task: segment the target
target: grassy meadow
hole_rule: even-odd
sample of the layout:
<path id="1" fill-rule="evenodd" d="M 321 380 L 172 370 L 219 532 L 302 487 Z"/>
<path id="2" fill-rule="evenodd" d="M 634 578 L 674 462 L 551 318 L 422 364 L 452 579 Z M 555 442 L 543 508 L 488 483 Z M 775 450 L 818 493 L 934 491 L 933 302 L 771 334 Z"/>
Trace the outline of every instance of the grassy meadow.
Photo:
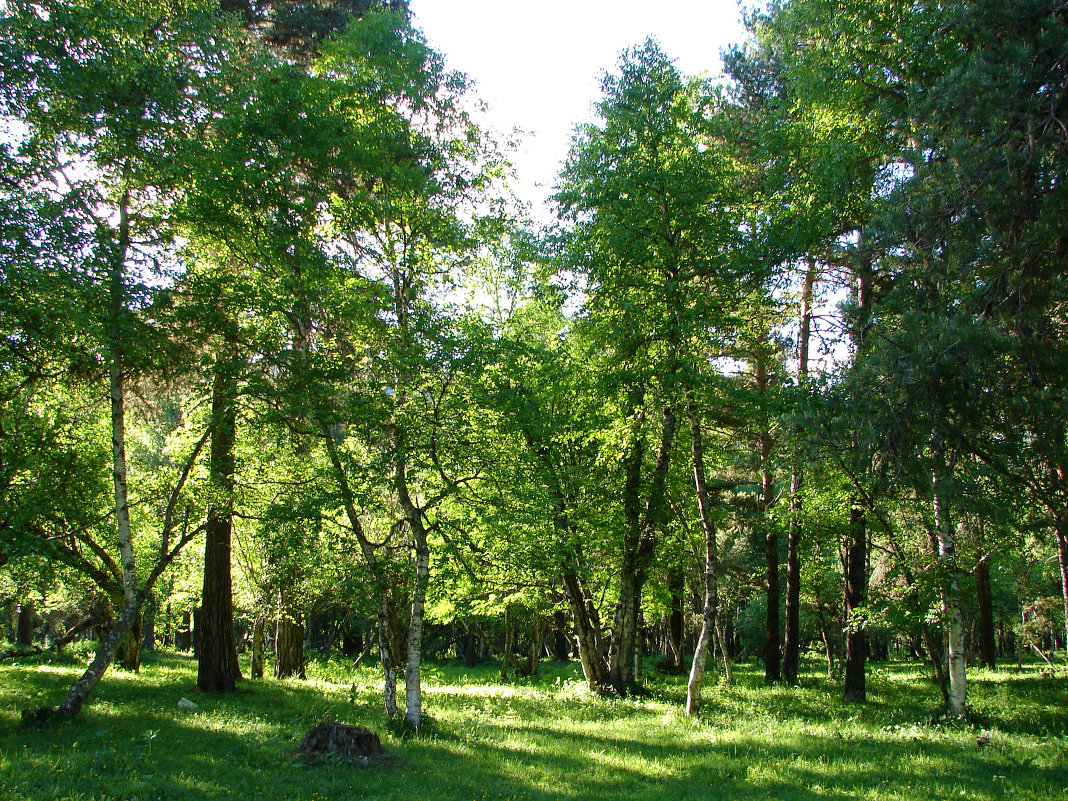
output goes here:
<path id="1" fill-rule="evenodd" d="M 455 662 L 429 663 L 425 677 L 427 721 L 418 737 L 390 727 L 380 709 L 375 665 L 353 670 L 340 661 L 311 661 L 308 681 L 243 681 L 237 694 L 205 697 L 195 689 L 196 664 L 188 655 L 150 654 L 139 676 L 111 670 L 79 717 L 50 728 L 20 728 L 19 710 L 58 702 L 86 662 L 78 651 L 63 656 L 0 664 L 0 800 L 135 799 L 322 801 L 326 799 L 540 801 L 551 799 L 799 799 L 1068 799 L 1068 681 L 1041 675 L 1037 666 L 970 672 L 968 723 L 939 723 L 937 691 L 916 665 L 872 665 L 867 705 L 843 705 L 837 688 L 818 675 L 815 661 L 797 689 L 763 687 L 760 665 L 738 666 L 733 687 L 710 685 L 699 721 L 683 716 L 684 678 L 652 675 L 644 698 L 601 699 L 584 691 L 577 664 L 544 665 L 537 679 L 502 684 L 496 664 L 467 669 Z M 360 724 L 375 729 L 394 758 L 390 764 L 362 768 L 329 758 L 308 766 L 293 754 L 305 732 L 321 719 Z M 190 712 L 176 707 L 183 695 L 199 705 Z M 984 729 L 992 732 L 989 746 L 976 745 Z"/>

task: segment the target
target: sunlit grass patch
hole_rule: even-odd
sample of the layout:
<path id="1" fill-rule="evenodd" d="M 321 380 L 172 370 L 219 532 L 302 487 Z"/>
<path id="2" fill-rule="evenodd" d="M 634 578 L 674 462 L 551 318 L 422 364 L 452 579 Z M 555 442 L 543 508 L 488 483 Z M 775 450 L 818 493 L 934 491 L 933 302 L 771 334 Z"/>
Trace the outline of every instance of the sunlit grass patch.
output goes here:
<path id="1" fill-rule="evenodd" d="M 57 703 L 80 671 L 80 658 L 0 666 L 0 798 L 58 801 L 65 799 L 202 799 L 239 796 L 249 799 L 524 799 L 744 799 L 943 798 L 1047 800 L 1062 795 L 1067 787 L 1064 685 L 1012 670 L 977 673 L 970 694 L 976 719 L 958 723 L 939 720 L 937 690 L 915 666 L 877 665 L 871 673 L 872 702 L 859 706 L 842 703 L 838 687 L 812 673 L 796 688 L 764 687 L 759 666 L 740 665 L 736 686 L 710 686 L 699 720 L 683 715 L 684 678 L 651 675 L 647 695 L 604 699 L 588 693 L 575 665 L 545 664 L 542 676 L 520 682 L 501 682 L 496 664 L 467 669 L 455 663 L 432 663 L 425 677 L 427 721 L 419 736 L 405 735 L 384 720 L 376 665 L 353 668 L 339 660 L 311 659 L 308 681 L 244 680 L 235 694 L 203 695 L 195 689 L 195 663 L 187 656 L 164 653 L 150 656 L 140 674 L 109 673 L 80 717 L 52 728 L 22 730 L 16 725 L 21 707 Z M 386 748 L 399 758 L 395 765 L 356 769 L 328 760 L 310 768 L 292 757 L 303 734 L 323 718 L 364 725 L 378 731 Z M 199 704 L 195 711 L 178 710 L 176 701 L 184 695 Z M 976 736 L 990 730 L 991 744 L 978 747 Z"/>

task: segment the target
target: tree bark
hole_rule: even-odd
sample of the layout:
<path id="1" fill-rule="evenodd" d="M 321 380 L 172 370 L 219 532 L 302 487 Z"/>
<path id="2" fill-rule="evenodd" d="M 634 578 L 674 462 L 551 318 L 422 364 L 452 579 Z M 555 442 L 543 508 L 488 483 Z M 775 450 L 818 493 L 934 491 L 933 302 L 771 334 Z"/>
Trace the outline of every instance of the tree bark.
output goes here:
<path id="1" fill-rule="evenodd" d="M 578 575 L 573 571 L 565 571 L 562 577 L 566 595 L 572 612 L 575 637 L 583 672 L 589 689 L 593 692 L 603 692 L 609 685 L 609 667 L 604 655 L 601 634 L 601 624 L 596 608 L 589 599 Z"/>
<path id="2" fill-rule="evenodd" d="M 264 615 L 258 614 L 253 623 L 251 638 L 250 674 L 252 678 L 263 679 L 264 673 L 265 635 L 266 620 Z"/>
<path id="3" fill-rule="evenodd" d="M 276 629 L 274 646 L 275 656 L 274 677 L 279 678 L 287 678 L 294 677 L 302 679 L 306 678 L 306 671 L 304 647 L 304 626 L 302 613 L 295 605 L 285 590 L 280 590 L 278 596 Z"/>
<path id="4" fill-rule="evenodd" d="M 422 634 L 426 592 L 429 581 L 429 565 L 430 555 L 426 532 L 420 520 L 413 528 L 413 542 L 416 555 L 415 574 L 412 593 L 411 614 L 409 625 L 407 644 L 407 656 L 405 672 L 406 698 L 405 722 L 416 732 L 420 726 L 422 718 L 422 700 L 420 674 L 422 647 Z"/>
<path id="5" fill-rule="evenodd" d="M 33 637 L 33 626 L 34 610 L 32 601 L 24 601 L 19 603 L 18 608 L 18 615 L 16 629 L 15 644 L 20 647 L 27 647 L 32 645 Z"/>
<path id="6" fill-rule="evenodd" d="M 122 669 L 136 673 L 140 670 L 143 639 L 143 615 L 141 609 L 134 617 L 129 629 L 117 647 L 115 655 L 115 660 Z"/>
<path id="7" fill-rule="evenodd" d="M 639 429 L 636 433 L 625 466 L 624 508 L 627 520 L 620 583 L 620 596 L 614 620 L 609 665 L 609 680 L 618 693 L 628 693 L 636 684 L 634 671 L 644 585 L 666 515 L 667 504 L 666 483 L 677 420 L 673 407 L 665 406 L 663 410 L 660 444 L 643 513 L 640 502 L 640 488 L 644 445 Z M 640 415 L 635 425 L 640 429 Z"/>
<path id="8" fill-rule="evenodd" d="M 509 605 L 505 604 L 503 615 L 504 637 L 501 666 L 501 680 L 506 682 L 509 678 L 509 671 L 511 667 L 512 652 L 514 643 L 514 626 Z"/>
<path id="9" fill-rule="evenodd" d="M 856 611 L 865 604 L 867 588 L 867 529 L 864 509 L 855 503 L 850 512 L 845 588 L 845 630 L 846 646 L 843 699 L 848 702 L 864 702 L 866 698 L 866 686 L 865 665 L 867 653 L 867 644 L 865 624 Z"/>
<path id="10" fill-rule="evenodd" d="M 767 605 L 766 609 L 764 654 L 765 664 L 765 683 L 774 683 L 781 680 L 780 596 L 779 555 L 779 537 L 770 518 L 770 510 L 774 500 L 774 479 L 771 469 L 772 436 L 766 428 L 759 433 L 758 442 L 761 470 L 761 492 L 760 501 L 762 520 L 765 530 L 765 546 Z M 757 357 L 756 376 L 757 389 L 762 396 L 767 394 L 769 385 L 766 360 L 760 352 Z"/>
<path id="11" fill-rule="evenodd" d="M 319 419 L 318 423 L 327 448 L 327 453 L 334 471 L 347 519 L 360 547 L 363 558 L 375 579 L 379 602 L 377 606 L 377 625 L 381 668 L 383 673 L 383 702 L 388 717 L 392 720 L 397 715 L 396 692 L 397 681 L 395 656 L 391 641 L 389 589 L 377 555 L 362 526 L 356 506 L 356 500 L 340 457 L 334 434 L 323 420 Z"/>
<path id="12" fill-rule="evenodd" d="M 235 476 L 235 454 L 237 383 L 235 372 L 235 345 L 230 341 L 216 359 L 212 398 L 213 429 L 209 457 L 209 480 L 212 496 L 207 515 L 198 661 L 197 687 L 204 692 L 228 692 L 235 690 L 237 678 L 241 678 L 235 642 L 231 570 L 231 544 L 233 520 L 233 496 Z"/>
<path id="13" fill-rule="evenodd" d="M 996 668 L 997 650 L 993 603 L 993 596 L 990 572 L 990 554 L 986 552 L 985 534 L 982 517 L 976 517 L 973 535 L 979 554 L 974 570 L 978 614 L 978 656 L 979 666 L 991 669 Z"/>
<path id="14" fill-rule="evenodd" d="M 666 663 L 664 667 L 671 671 L 681 672 L 684 667 L 683 645 L 684 637 L 685 575 L 679 566 L 674 566 L 667 572 L 667 581 L 671 605 L 667 617 L 666 626 L 667 638 Z"/>
<path id="15" fill-rule="evenodd" d="M 801 523 L 803 502 L 801 495 L 804 479 L 804 471 L 800 452 L 795 452 L 790 494 L 790 520 L 787 557 L 786 596 L 786 614 L 782 673 L 784 681 L 789 684 L 797 684 L 800 649 L 799 615 L 800 605 L 800 564 L 799 551 L 802 534 Z M 802 389 L 807 388 L 809 369 L 809 355 L 812 321 L 812 301 L 816 270 L 815 259 L 809 258 L 802 287 L 799 321 L 800 325 L 798 341 L 798 381 Z"/>
<path id="16" fill-rule="evenodd" d="M 934 508 L 935 531 L 938 541 L 938 558 L 943 614 L 947 630 L 948 646 L 949 697 L 947 704 L 947 715 L 960 716 L 964 714 L 967 694 L 966 671 L 965 638 L 959 586 L 959 574 L 955 546 L 955 533 L 949 511 L 952 480 L 951 474 L 952 466 L 948 463 L 943 450 L 937 439 L 933 448 L 936 471 L 932 478 L 932 493 Z"/>
<path id="17" fill-rule="evenodd" d="M 1066 656 L 1068 662 L 1068 517 L 1057 515 L 1054 519 L 1062 593 L 1065 618 Z"/>
<path id="18" fill-rule="evenodd" d="M 718 584 L 718 552 L 715 526 L 712 517 L 704 469 L 703 444 L 701 426 L 694 405 L 689 403 L 686 410 L 690 425 L 692 445 L 692 462 L 697 503 L 705 541 L 705 568 L 703 576 L 703 587 L 704 593 L 701 629 L 696 646 L 687 686 L 686 715 L 691 716 L 697 715 L 701 705 L 703 684 L 709 650 L 713 647 L 713 639 L 717 630 Z M 727 674 L 730 675 L 729 658 L 721 644 Z"/>

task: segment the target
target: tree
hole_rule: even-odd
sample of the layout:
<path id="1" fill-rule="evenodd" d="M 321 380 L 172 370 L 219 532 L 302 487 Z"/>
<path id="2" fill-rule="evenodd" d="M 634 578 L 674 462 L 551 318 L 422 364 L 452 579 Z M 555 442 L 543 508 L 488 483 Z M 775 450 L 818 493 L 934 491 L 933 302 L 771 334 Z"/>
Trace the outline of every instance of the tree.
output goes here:
<path id="1" fill-rule="evenodd" d="M 130 514 L 126 448 L 126 385 L 131 371 L 148 368 L 164 341 L 138 312 L 153 291 L 149 281 L 170 247 L 165 224 L 170 206 L 181 184 L 181 164 L 195 149 L 198 114 L 216 96 L 213 85 L 218 65 L 202 57 L 225 40 L 212 14 L 194 4 L 177 14 L 171 7 L 96 3 L 61 4 L 12 2 L 2 19 L 5 46 L 1 57 L 4 115 L 16 117 L 25 128 L 16 155 L 37 198 L 56 198 L 71 211 L 71 223 L 86 234 L 86 245 L 77 252 L 80 294 L 100 316 L 90 330 L 106 367 L 111 416 L 113 511 L 124 597 L 123 611 L 89 668 L 57 711 L 61 716 L 75 715 L 111 661 L 117 647 L 137 620 L 141 606 L 161 572 L 200 528 L 185 528 L 175 542 L 175 513 L 194 462 L 206 440 L 207 432 L 192 450 L 172 487 L 160 526 L 160 556 L 144 581 L 138 576 Z"/>

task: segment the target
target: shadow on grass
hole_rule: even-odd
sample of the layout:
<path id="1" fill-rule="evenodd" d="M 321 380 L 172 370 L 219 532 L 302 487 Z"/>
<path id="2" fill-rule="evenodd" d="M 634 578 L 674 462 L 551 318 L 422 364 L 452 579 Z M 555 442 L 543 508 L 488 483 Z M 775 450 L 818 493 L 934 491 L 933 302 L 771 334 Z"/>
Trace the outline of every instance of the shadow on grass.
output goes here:
<path id="1" fill-rule="evenodd" d="M 489 670 L 472 672 L 441 664 L 427 673 L 446 685 L 428 683 L 427 704 L 432 716 L 418 737 L 398 737 L 380 710 L 373 670 L 354 674 L 355 684 L 285 681 L 242 681 L 240 693 L 204 696 L 195 690 L 195 664 L 187 657 L 165 654 L 149 658 L 141 676 L 110 672 L 80 717 L 49 729 L 20 730 L 15 724 L 20 707 L 57 702 L 80 671 L 78 662 L 0 669 L 0 797 L 11 799 L 282 799 L 517 799 L 701 799 L 718 798 L 845 799 L 866 792 L 889 798 L 1049 798 L 1068 785 L 1068 770 L 1060 768 L 1037 740 L 1032 763 L 1020 748 L 977 748 L 970 730 L 886 729 L 914 720 L 927 691 L 903 678 L 886 677 L 873 683 L 895 706 L 849 706 L 830 699 L 820 685 L 766 690 L 745 678 L 740 687 L 709 688 L 702 722 L 689 721 L 656 689 L 645 699 L 604 700 L 575 692 L 574 667 L 561 667 L 541 680 L 512 687 L 491 683 Z M 292 756 L 304 732 L 323 718 L 364 725 L 381 733 L 385 747 L 400 759 L 395 766 L 355 768 L 328 760 L 308 767 Z M 1004 718 L 1003 731 L 1021 731 L 1046 719 L 1046 712 L 1030 716 L 1058 695 L 1048 686 L 978 681 L 975 693 Z M 200 705 L 196 711 L 177 710 L 177 700 L 185 695 Z M 1013 703 L 1024 704 L 1025 718 L 1015 718 Z"/>

